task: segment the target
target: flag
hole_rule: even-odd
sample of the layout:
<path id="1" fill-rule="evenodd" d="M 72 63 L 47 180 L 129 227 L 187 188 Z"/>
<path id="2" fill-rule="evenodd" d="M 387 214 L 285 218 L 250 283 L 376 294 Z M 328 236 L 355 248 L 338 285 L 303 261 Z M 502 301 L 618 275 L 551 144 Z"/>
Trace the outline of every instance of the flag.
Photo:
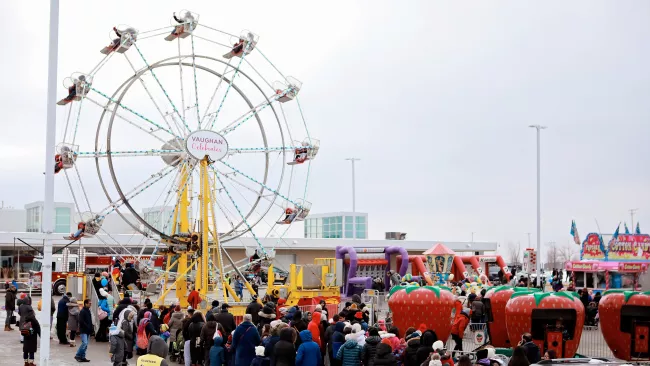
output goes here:
<path id="1" fill-rule="evenodd" d="M 630 233 L 626 223 L 624 223 L 625 234 L 628 234 L 629 236 Z"/>
<path id="2" fill-rule="evenodd" d="M 581 244 L 575 221 L 576 220 L 572 220 L 572 223 L 570 233 L 573 236 L 575 244 L 579 245 Z"/>
<path id="3" fill-rule="evenodd" d="M 635 232 L 637 234 L 641 234 L 639 223 L 637 221 L 637 224 Z"/>
<path id="4" fill-rule="evenodd" d="M 619 223 L 615 231 L 612 236 L 613 239 L 616 240 L 618 238 L 619 234 L 620 223 Z"/>

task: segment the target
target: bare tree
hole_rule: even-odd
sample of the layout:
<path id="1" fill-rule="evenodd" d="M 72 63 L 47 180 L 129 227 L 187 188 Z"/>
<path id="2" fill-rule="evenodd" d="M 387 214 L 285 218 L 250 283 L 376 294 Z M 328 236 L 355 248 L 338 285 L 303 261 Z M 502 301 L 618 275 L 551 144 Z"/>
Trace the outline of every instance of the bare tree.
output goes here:
<path id="1" fill-rule="evenodd" d="M 518 263 L 516 264 L 521 263 L 522 257 L 522 253 L 520 241 L 516 244 L 512 242 L 508 242 L 507 244 L 508 252 L 508 260 L 509 264 Z"/>
<path id="2" fill-rule="evenodd" d="M 550 242 L 548 246 L 547 255 L 547 260 L 546 262 L 547 270 L 550 269 L 559 268 L 561 267 L 563 263 L 560 263 L 560 250 L 558 247 L 556 242 Z"/>
<path id="3" fill-rule="evenodd" d="M 575 245 L 575 243 L 571 242 L 567 242 L 566 244 L 558 248 L 558 260 L 560 261 L 562 266 L 567 262 L 573 260 L 577 260 L 578 256 L 579 246 Z"/>

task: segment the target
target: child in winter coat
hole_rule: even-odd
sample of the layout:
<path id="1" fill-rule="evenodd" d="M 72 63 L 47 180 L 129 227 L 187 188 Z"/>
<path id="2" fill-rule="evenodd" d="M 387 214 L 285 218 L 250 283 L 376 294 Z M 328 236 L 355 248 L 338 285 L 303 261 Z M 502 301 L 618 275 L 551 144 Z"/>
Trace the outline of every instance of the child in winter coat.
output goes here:
<path id="1" fill-rule="evenodd" d="M 270 362 L 269 358 L 264 356 L 265 347 L 263 346 L 256 346 L 255 349 L 256 356 L 253 360 L 250 366 L 269 366 Z"/>
<path id="2" fill-rule="evenodd" d="M 124 359 L 125 353 L 125 348 L 124 331 L 120 328 L 114 325 L 109 328 L 109 336 L 110 348 L 109 352 L 111 361 L 113 364 L 113 366 L 121 366 Z"/>
<path id="3" fill-rule="evenodd" d="M 160 327 L 160 336 L 166 343 L 170 337 L 171 334 L 170 334 L 168 325 L 164 324 L 163 323 Z"/>
<path id="4" fill-rule="evenodd" d="M 373 361 L 373 366 L 398 366 L 397 360 L 394 354 L 393 355 L 392 347 L 389 345 L 390 341 L 383 341 L 377 345 L 375 357 Z"/>
<path id="5" fill-rule="evenodd" d="M 302 342 L 298 348 L 296 359 L 296 366 L 318 366 L 322 365 L 322 359 L 320 350 L 320 346 L 312 339 L 312 333 L 308 330 L 304 330 L 299 333 Z"/>
<path id="6" fill-rule="evenodd" d="M 339 349 L 335 358 L 342 361 L 341 366 L 357 366 L 361 364 L 363 349 L 357 342 L 355 338 L 348 338 L 346 341 Z"/>
<path id="7" fill-rule="evenodd" d="M 210 366 L 221 366 L 225 365 L 225 353 L 226 351 L 223 346 L 223 339 L 218 330 L 214 335 L 212 348 L 211 346 L 209 356 L 210 362 Z"/>

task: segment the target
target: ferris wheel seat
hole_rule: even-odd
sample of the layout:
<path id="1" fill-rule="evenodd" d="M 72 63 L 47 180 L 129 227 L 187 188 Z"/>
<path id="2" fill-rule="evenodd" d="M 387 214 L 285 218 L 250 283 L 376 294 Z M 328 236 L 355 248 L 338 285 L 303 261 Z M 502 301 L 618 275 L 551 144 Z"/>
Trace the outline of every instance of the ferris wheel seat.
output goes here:
<path id="1" fill-rule="evenodd" d="M 296 97 L 300 90 L 303 83 L 291 76 L 287 76 L 285 81 L 275 81 L 272 86 L 276 90 L 276 94 L 280 95 L 277 100 L 283 103 L 293 100 Z"/>

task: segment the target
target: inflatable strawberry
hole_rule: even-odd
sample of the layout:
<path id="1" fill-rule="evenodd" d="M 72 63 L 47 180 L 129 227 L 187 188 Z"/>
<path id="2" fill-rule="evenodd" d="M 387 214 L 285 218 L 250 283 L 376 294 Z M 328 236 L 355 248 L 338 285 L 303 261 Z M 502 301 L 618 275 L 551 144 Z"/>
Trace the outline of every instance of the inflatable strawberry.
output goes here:
<path id="1" fill-rule="evenodd" d="M 515 347 L 524 333 L 531 333 L 533 337 L 533 342 L 537 344 L 542 352 L 548 349 L 555 349 L 559 358 L 573 358 L 579 345 L 585 318 L 585 309 L 578 296 L 572 292 L 564 292 L 550 293 L 538 292 L 532 293 L 520 292 L 512 295 L 506 306 L 506 325 L 508 336 L 511 342 L 511 346 Z M 566 329 L 571 336 L 563 341 L 561 336 L 552 340 L 546 338 L 554 332 L 547 332 L 546 325 L 553 325 L 553 321 L 565 316 L 560 314 L 567 314 L 565 321 Z M 533 330 L 533 318 L 538 320 Z M 560 344 L 564 343 L 564 346 L 556 346 L 556 342 Z M 576 312 L 570 312 L 571 308 Z"/>
<path id="2" fill-rule="evenodd" d="M 393 325 L 397 326 L 401 333 L 410 327 L 414 327 L 418 328 L 420 324 L 425 324 L 427 328 L 434 331 L 439 339 L 447 340 L 450 334 L 452 323 L 451 315 L 454 304 L 454 297 L 448 288 L 435 286 L 401 285 L 392 287 L 389 296 L 388 304 L 393 316 Z"/>
<path id="3" fill-rule="evenodd" d="M 532 293 L 540 290 L 523 287 L 514 287 L 503 285 L 491 289 L 486 292 L 485 297 L 486 309 L 488 317 L 488 324 L 491 344 L 496 347 L 502 347 L 507 348 L 512 347 L 509 340 L 506 325 L 506 305 L 514 293 Z"/>
<path id="4" fill-rule="evenodd" d="M 601 328 L 606 342 L 616 358 L 627 360 L 650 360 L 648 326 L 650 319 L 650 291 L 641 293 L 641 292 L 617 290 L 609 290 L 604 292 L 598 308 Z M 632 321 L 639 321 L 638 326 Z"/>

